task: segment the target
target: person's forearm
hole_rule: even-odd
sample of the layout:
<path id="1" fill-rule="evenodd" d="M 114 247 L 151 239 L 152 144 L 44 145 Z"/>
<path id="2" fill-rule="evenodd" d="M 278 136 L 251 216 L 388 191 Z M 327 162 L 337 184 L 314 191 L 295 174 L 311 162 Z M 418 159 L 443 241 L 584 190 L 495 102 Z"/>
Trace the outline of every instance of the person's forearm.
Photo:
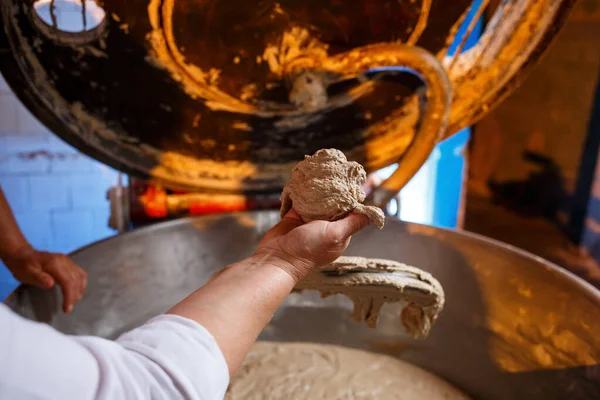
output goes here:
<path id="1" fill-rule="evenodd" d="M 13 255 L 30 247 L 28 242 L 23 235 L 17 224 L 10 207 L 1 188 L 0 189 L 0 259 L 5 260 Z"/>
<path id="2" fill-rule="evenodd" d="M 235 372 L 263 328 L 292 289 L 296 282 L 290 275 L 275 264 L 282 261 L 265 260 L 254 256 L 224 270 L 202 287 L 171 309 L 169 313 L 179 315 L 196 321 L 205 327 L 214 337 L 225 357 L 231 375 Z"/>

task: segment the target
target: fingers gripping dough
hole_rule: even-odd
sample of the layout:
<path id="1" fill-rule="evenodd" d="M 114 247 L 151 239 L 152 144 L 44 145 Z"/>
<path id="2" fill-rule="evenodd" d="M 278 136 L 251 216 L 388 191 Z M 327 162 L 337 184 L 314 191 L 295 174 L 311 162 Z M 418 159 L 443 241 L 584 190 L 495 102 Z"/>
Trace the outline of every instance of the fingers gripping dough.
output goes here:
<path id="1" fill-rule="evenodd" d="M 293 168 L 291 179 L 285 187 L 281 197 L 282 204 L 280 212 L 282 219 L 292 206 L 305 222 L 316 220 L 336 221 L 343 218 L 354 211 L 366 215 L 380 230 L 383 226 L 385 217 L 382 210 L 376 207 L 361 204 L 366 197 L 362 187 L 366 179 L 366 173 L 364 169 L 359 163 L 348 161 L 341 151 L 334 149 L 323 149 L 318 151 L 312 156 L 307 156 Z"/>

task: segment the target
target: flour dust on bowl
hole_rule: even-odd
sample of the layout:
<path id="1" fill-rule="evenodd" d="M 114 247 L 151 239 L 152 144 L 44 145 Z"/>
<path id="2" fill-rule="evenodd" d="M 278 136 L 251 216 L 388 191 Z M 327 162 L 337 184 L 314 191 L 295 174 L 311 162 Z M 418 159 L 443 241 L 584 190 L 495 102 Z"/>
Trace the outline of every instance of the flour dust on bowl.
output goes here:
<path id="1" fill-rule="evenodd" d="M 384 305 L 376 330 L 351 320 L 352 302 L 341 295 L 321 299 L 316 291 L 290 295 L 261 334 L 260 340 L 279 343 L 283 346 L 342 346 L 360 353 L 357 357 L 376 357 L 373 353 L 404 361 L 434 374 L 474 399 L 600 399 L 600 293 L 585 282 L 540 259 L 510 247 L 475 235 L 388 220 L 384 230 L 369 228 L 354 237 L 345 255 L 395 260 L 424 269 L 440 280 L 446 295 L 445 307 L 427 339 L 414 341 L 403 329 L 398 317 L 398 305 Z M 60 313 L 60 292 L 21 287 L 6 301 L 14 310 L 27 317 L 49 323 L 60 331 L 72 334 L 89 334 L 112 338 L 165 311 L 208 280 L 217 270 L 251 254 L 262 236 L 279 218 L 278 212 L 256 212 L 191 218 L 154 225 L 93 244 L 74 253 L 73 260 L 89 272 L 89 287 L 83 299 L 69 316 Z"/>

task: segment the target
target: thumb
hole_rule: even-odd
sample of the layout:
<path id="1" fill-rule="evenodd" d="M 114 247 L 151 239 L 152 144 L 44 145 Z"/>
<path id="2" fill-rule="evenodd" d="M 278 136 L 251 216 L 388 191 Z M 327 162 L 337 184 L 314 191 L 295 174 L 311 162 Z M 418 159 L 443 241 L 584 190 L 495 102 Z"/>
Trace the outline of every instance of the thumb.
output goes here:
<path id="1" fill-rule="evenodd" d="M 304 224 L 303 220 L 296 211 L 292 208 L 284 217 L 281 221 L 271 228 L 265 235 L 263 240 L 267 240 L 273 237 L 282 236 L 286 234 L 295 228 Z"/>
<path id="2" fill-rule="evenodd" d="M 353 213 L 344 218 L 340 220 L 329 223 L 328 230 L 334 240 L 339 241 L 344 241 L 348 239 L 353 235 L 369 225 L 370 221 L 368 217 L 363 214 Z"/>

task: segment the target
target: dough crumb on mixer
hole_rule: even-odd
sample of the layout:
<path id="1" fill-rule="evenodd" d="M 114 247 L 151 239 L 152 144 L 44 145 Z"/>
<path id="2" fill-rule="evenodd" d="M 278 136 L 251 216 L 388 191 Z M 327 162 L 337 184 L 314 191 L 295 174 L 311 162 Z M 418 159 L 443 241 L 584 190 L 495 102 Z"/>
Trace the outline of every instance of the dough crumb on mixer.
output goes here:
<path id="1" fill-rule="evenodd" d="M 363 167 L 357 162 L 348 161 L 342 151 L 334 149 L 323 149 L 318 151 L 312 156 L 307 156 L 293 168 L 291 179 L 284 188 L 281 198 L 282 202 L 280 213 L 282 218 L 293 207 L 305 222 L 316 220 L 336 221 L 343 218 L 354 211 L 366 215 L 379 229 L 383 228 L 385 219 L 383 211 L 376 207 L 363 205 L 365 194 L 362 187 L 366 179 L 366 173 Z"/>
<path id="2" fill-rule="evenodd" d="M 257 342 L 232 380 L 225 399 L 230 400 L 317 400 L 347 399 L 376 400 L 467 400 L 469 397 L 439 377 L 411 364 L 389 356 L 339 346 L 308 343 L 289 343 Z"/>

